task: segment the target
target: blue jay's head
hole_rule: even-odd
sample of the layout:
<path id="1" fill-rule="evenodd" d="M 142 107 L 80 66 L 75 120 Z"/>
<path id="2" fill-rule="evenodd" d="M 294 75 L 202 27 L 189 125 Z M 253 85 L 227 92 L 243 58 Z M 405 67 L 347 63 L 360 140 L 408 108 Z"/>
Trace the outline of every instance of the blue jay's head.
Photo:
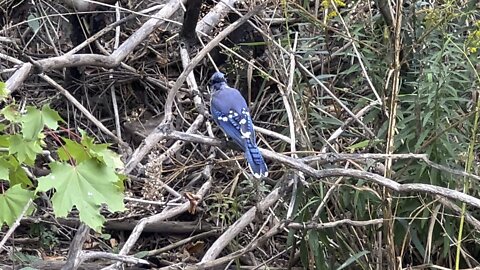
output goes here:
<path id="1" fill-rule="evenodd" d="M 215 72 L 212 76 L 210 80 L 210 84 L 214 90 L 219 90 L 216 88 L 221 88 L 218 86 L 220 86 L 224 83 L 226 83 L 225 75 L 221 72 Z"/>

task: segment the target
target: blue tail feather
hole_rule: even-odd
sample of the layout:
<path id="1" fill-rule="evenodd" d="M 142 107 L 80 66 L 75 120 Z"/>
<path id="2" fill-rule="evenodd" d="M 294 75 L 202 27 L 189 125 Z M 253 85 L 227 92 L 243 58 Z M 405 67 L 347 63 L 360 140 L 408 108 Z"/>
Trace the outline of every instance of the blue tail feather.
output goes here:
<path id="1" fill-rule="evenodd" d="M 245 156 L 250 169 L 255 178 L 267 177 L 268 175 L 268 169 L 266 164 L 257 146 L 249 140 L 246 143 L 245 152 Z"/>

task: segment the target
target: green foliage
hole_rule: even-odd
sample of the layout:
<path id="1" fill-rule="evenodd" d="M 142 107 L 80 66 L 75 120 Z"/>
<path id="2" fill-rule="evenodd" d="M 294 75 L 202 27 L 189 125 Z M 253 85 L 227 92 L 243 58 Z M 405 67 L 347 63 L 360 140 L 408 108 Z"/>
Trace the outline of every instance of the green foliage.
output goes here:
<path id="1" fill-rule="evenodd" d="M 19 184 L 10 188 L 0 195 L 0 209 L 3 209 L 0 212 L 0 224 L 6 223 L 9 226 L 13 224 L 16 219 L 23 211 L 28 202 L 33 198 L 33 192 L 22 188 Z M 34 210 L 32 209 L 27 210 L 27 214 L 31 213 Z"/>
<path id="2" fill-rule="evenodd" d="M 54 188 L 56 191 L 52 198 L 54 212 L 57 217 L 66 217 L 74 205 L 79 211 L 80 219 L 91 227 L 97 231 L 101 231 L 101 227 L 105 219 L 100 213 L 101 205 L 106 204 L 111 211 L 120 211 L 124 210 L 123 199 L 123 195 L 116 185 L 119 180 L 113 169 L 93 159 L 88 159 L 75 166 L 69 164 L 57 162 L 50 163 L 51 173 L 47 176 L 38 179 L 39 183 L 36 191 L 46 191 Z"/>
<path id="3" fill-rule="evenodd" d="M 29 232 L 30 236 L 34 237 L 38 237 L 42 246 L 51 250 L 55 247 L 57 247 L 60 243 L 60 242 L 56 234 L 51 230 L 47 228 L 46 228 L 44 224 L 32 224 Z"/>
<path id="4" fill-rule="evenodd" d="M 74 207 L 78 210 L 80 220 L 100 232 L 105 219 L 100 213 L 103 205 L 112 212 L 124 210 L 123 197 L 123 183 L 124 177 L 116 172 L 124 166 L 118 154 L 108 149 L 109 144 L 97 144 L 85 132 L 81 131 L 81 141 L 77 142 L 67 138 L 54 137 L 58 141 L 63 140 L 64 144 L 56 150 L 59 160 L 54 161 L 49 164 L 51 173 L 32 182 L 25 172 L 25 168 L 34 166 L 37 158 L 47 146 L 51 152 L 52 146 L 47 145 L 44 141 L 45 137 L 44 129 L 56 130 L 63 121 L 57 112 L 45 105 L 40 109 L 31 106 L 27 107 L 25 113 L 20 113 L 12 103 L 1 110 L 0 115 L 4 118 L 0 132 L 0 147 L 8 148 L 8 154 L 0 151 L 0 186 L 4 192 L 0 196 L 0 224 L 6 223 L 9 227 L 20 214 L 29 200 L 34 199 L 36 192 L 45 192 L 51 190 L 53 210 L 57 217 L 66 217 Z M 32 212 L 33 208 L 27 211 L 27 215 Z"/>
<path id="5" fill-rule="evenodd" d="M 472 94 L 478 92 L 478 52 L 480 36 L 479 10 L 475 9 L 476 1 L 470 1 L 473 5 L 464 5 L 457 1 L 445 1 L 419 6 L 414 3 L 404 6 L 402 24 L 400 90 L 397 100 L 397 123 L 395 127 L 394 153 L 426 153 L 430 160 L 454 169 L 464 170 L 469 143 L 476 137 L 471 134 L 474 121 L 474 104 Z M 316 27 L 316 34 L 300 33 L 297 53 L 302 54 L 304 64 L 322 68 L 316 75 L 343 103 L 356 112 L 376 98 L 359 62 L 356 54 L 349 42 L 354 43 L 370 80 L 385 104 L 385 108 L 378 107 L 371 110 L 360 120 L 377 135 L 373 138 L 366 136 L 363 128 L 352 122 L 334 144 L 338 152 L 371 153 L 385 153 L 388 122 L 388 107 L 392 94 L 392 82 L 394 51 L 394 37 L 384 20 L 370 17 L 359 9 L 345 7 L 339 10 L 341 14 L 329 14 L 335 1 L 323 1 L 322 6 L 327 16 L 323 21 L 312 16 L 313 10 L 305 10 L 293 4 L 291 17 L 306 18 L 310 27 Z M 394 193 L 391 197 L 395 221 L 393 230 L 395 250 L 404 264 L 413 265 L 436 259 L 440 262 L 455 261 L 455 252 L 452 247 L 457 243 L 460 219 L 458 214 L 438 205 L 432 198 L 413 195 L 403 196 Z M 333 219 L 349 218 L 353 220 L 366 220 L 383 217 L 384 201 L 383 189 L 369 182 L 344 179 L 339 187 L 318 182 L 309 189 L 299 191 L 295 222 L 309 222 L 324 198 L 327 187 L 333 189 L 316 222 L 327 222 Z M 333 268 L 360 268 L 376 260 L 373 251 L 378 248 L 377 227 L 372 227 L 329 230 L 322 230 L 319 238 L 309 233 L 301 234 L 300 250 L 303 266 L 320 269 L 324 267 L 315 261 L 320 256 L 324 257 L 323 264 Z M 325 145 L 325 139 L 345 123 L 345 111 L 319 88 L 318 82 L 295 73 L 293 94 L 299 119 L 306 119 L 305 126 L 307 142 L 299 142 L 303 145 L 312 146 L 312 150 L 317 150 Z M 430 167 L 417 160 L 394 160 L 394 180 L 403 183 L 425 183 L 452 188 L 463 188 L 463 179 Z M 473 258 L 480 258 L 479 249 L 472 248 L 467 243 L 476 241 L 472 230 L 467 225 L 462 244 L 462 252 Z M 478 197 L 480 186 L 476 183 L 465 190 Z M 354 164 L 370 171 L 375 161 L 368 161 Z M 342 14 L 352 38 L 347 38 L 339 18 Z M 323 49 L 326 55 L 335 52 L 335 58 L 320 58 Z M 289 244 L 293 245 L 295 239 L 291 234 Z M 355 1 L 355 5 L 362 6 L 365 2 Z M 474 153 L 478 156 L 478 141 Z M 342 30 L 336 33 L 338 24 Z M 282 134 L 290 134 L 286 128 Z M 446 263 L 447 268 L 454 266 Z"/>

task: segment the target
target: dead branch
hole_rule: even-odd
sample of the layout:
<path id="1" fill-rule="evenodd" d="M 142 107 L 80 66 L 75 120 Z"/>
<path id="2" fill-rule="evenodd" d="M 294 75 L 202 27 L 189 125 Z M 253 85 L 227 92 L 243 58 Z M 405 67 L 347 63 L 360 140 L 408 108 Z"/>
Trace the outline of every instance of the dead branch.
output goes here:
<path id="1" fill-rule="evenodd" d="M 84 259 L 81 255 L 82 251 L 82 247 L 88 236 L 90 229 L 85 223 L 81 223 L 74 238 L 71 243 L 69 248 L 67 260 L 65 264 L 62 268 L 62 270 L 68 270 L 73 269 L 73 270 L 77 269 Z"/>
<path id="2" fill-rule="evenodd" d="M 13 92 L 21 85 L 31 72 L 33 66 L 42 73 L 49 70 L 67 67 L 83 66 L 86 65 L 110 68 L 118 66 L 125 58 L 129 54 L 134 50 L 134 48 L 147 38 L 156 28 L 164 22 L 164 19 L 169 18 L 180 6 L 182 2 L 178 0 L 171 0 L 159 11 L 150 19 L 146 22 L 134 33 L 116 50 L 109 56 L 90 54 L 66 54 L 61 56 L 35 61 L 35 63 L 24 63 L 19 68 L 6 82 L 7 95 Z"/>
<path id="3" fill-rule="evenodd" d="M 160 125 L 150 134 L 134 152 L 132 156 L 127 163 L 124 170 L 125 173 L 130 173 L 143 158 L 158 142 L 164 138 L 169 131 L 173 116 L 173 111 L 172 113 L 174 99 L 178 91 L 194 68 L 203 58 L 229 34 L 248 20 L 252 16 L 260 11 L 262 6 L 257 6 L 256 8 L 248 13 L 240 19 L 226 28 L 213 39 L 195 56 L 177 79 L 175 83 L 170 90 L 165 102 L 164 119 Z M 198 117 L 204 118 L 200 114 Z"/>
<path id="4" fill-rule="evenodd" d="M 312 177 L 320 179 L 331 177 L 346 176 L 361 179 L 368 180 L 397 192 L 402 193 L 410 193 L 414 192 L 440 196 L 460 201 L 480 209 L 480 199 L 474 197 L 465 193 L 447 188 L 426 184 L 400 184 L 392 180 L 373 173 L 352 169 L 327 169 L 317 170 L 311 167 L 299 160 L 265 149 L 259 149 L 265 157 L 288 166 L 294 169 L 299 170 Z M 195 134 L 189 134 L 172 130 L 165 138 L 174 139 L 219 146 L 223 143 L 220 139 L 215 139 Z"/>

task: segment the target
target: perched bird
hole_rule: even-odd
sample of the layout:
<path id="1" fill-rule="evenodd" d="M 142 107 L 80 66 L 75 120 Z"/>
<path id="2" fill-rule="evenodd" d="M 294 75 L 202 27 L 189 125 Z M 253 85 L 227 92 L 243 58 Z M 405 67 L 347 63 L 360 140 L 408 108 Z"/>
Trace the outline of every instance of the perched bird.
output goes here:
<path id="1" fill-rule="evenodd" d="M 240 92 L 236 89 L 228 86 L 224 74 L 220 72 L 215 72 L 209 81 L 213 92 L 211 98 L 211 113 L 214 120 L 227 136 L 231 138 L 244 152 L 248 165 L 255 178 L 268 177 L 268 170 L 265 162 L 257 146 L 256 141 L 255 133 L 247 104 Z"/>

